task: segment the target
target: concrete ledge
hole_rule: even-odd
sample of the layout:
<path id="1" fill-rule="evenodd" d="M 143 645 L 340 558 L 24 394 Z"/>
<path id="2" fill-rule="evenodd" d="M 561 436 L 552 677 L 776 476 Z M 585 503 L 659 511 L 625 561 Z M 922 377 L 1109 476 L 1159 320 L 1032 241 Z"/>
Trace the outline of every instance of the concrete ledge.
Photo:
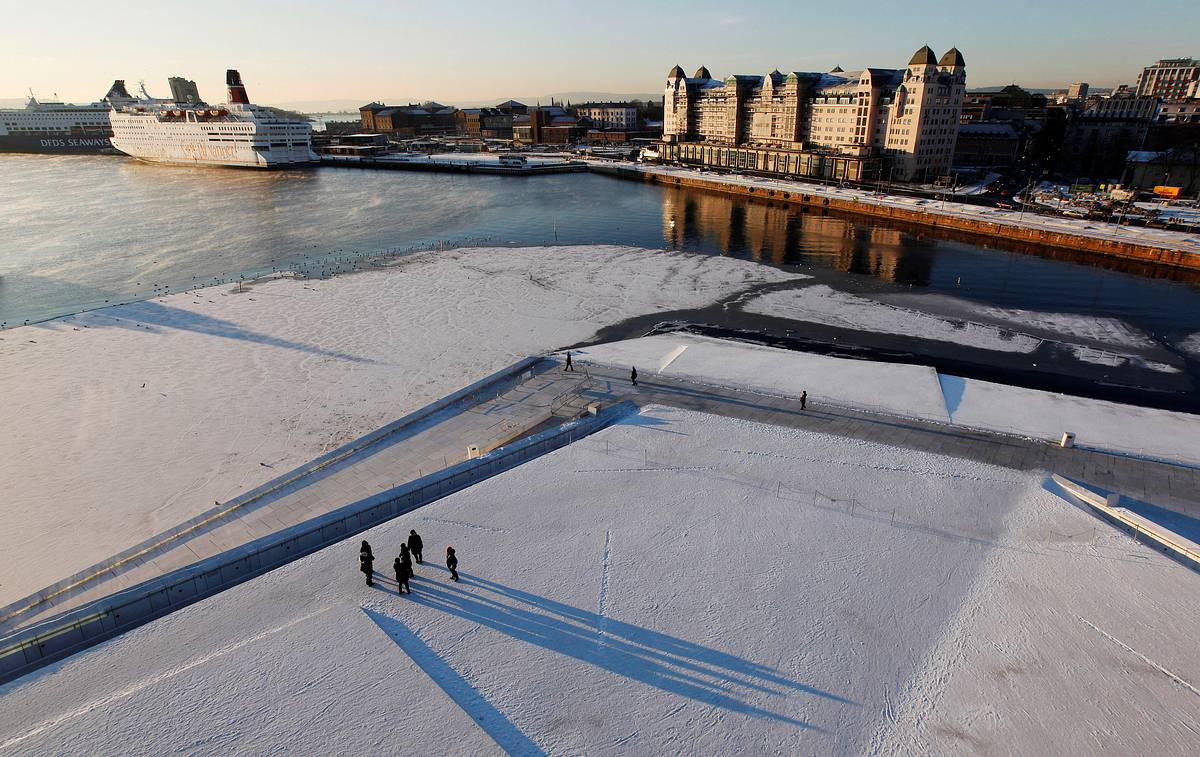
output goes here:
<path id="1" fill-rule="evenodd" d="M 109 558 L 39 590 L 0 609 L 0 625 L 59 596 L 80 588 L 119 567 L 206 525 L 217 521 L 267 495 L 294 483 L 317 471 L 341 461 L 395 433 L 469 398 L 483 390 L 492 387 L 527 371 L 531 372 L 546 358 L 539 356 L 527 358 L 437 400 L 401 418 L 302 465 L 236 497 L 118 553 Z"/>
<path id="2" fill-rule="evenodd" d="M 6 683 L 41 667 L 231 587 L 484 480 L 598 431 L 637 408 L 627 401 L 590 416 L 564 424 L 422 478 L 343 507 L 326 514 L 85 605 L 0 639 L 0 684 Z"/>
<path id="3" fill-rule="evenodd" d="M 1127 531 L 1137 540 L 1148 540 L 1149 544 L 1195 570 L 1200 571 L 1200 546 L 1168 529 L 1138 514 L 1119 506 L 1120 495 L 1099 493 L 1080 483 L 1053 473 L 1051 479 L 1058 487 L 1086 505 L 1102 518 Z"/>

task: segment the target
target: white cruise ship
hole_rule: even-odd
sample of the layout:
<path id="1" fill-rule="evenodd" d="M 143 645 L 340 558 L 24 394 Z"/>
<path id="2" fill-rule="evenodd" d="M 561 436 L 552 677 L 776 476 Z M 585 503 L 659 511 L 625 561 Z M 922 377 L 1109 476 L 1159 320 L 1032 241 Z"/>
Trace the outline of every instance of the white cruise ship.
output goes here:
<path id="1" fill-rule="evenodd" d="M 123 80 L 117 80 L 101 101 L 79 105 L 53 100 L 40 100 L 31 94 L 24 109 L 0 109 L 0 152 L 69 153 L 93 153 L 111 151 L 110 136 L 110 112 L 112 107 L 125 107 L 137 102 L 126 90 Z"/>
<path id="2" fill-rule="evenodd" d="M 311 146 L 311 124 L 285 117 L 270 109 L 251 104 L 238 72 L 230 69 L 227 73 L 228 103 L 218 106 L 189 102 L 147 107 L 136 103 L 113 111 L 110 117 L 113 147 L 131 156 L 148 161 L 181 164 L 275 168 L 315 163 L 319 159 Z"/>

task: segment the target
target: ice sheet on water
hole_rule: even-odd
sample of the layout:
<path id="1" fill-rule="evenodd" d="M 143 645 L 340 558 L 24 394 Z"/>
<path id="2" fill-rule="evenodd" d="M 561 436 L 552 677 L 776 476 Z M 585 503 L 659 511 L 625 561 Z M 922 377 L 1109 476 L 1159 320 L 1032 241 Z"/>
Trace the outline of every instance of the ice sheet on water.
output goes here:
<path id="1" fill-rule="evenodd" d="M 744 305 L 744 311 L 781 318 L 818 323 L 837 327 L 947 342 L 996 351 L 1024 353 L 1032 352 L 1042 343 L 1039 339 L 994 326 L 965 320 L 956 320 L 884 303 L 834 290 L 824 285 L 811 285 L 799 289 L 779 290 L 758 295 Z"/>

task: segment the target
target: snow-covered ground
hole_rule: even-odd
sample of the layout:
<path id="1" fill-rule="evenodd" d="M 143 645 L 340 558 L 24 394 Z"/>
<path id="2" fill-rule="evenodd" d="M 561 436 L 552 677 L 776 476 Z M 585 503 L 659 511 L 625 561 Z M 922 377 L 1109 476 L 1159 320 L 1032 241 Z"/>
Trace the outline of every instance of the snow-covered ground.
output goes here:
<path id="1" fill-rule="evenodd" d="M 1200 225 L 1200 208 L 1181 205 L 1177 205 L 1158 202 L 1139 202 L 1134 204 L 1139 208 L 1154 213 L 1158 219 L 1168 221 L 1175 221 L 1186 224 Z"/>
<path id="2" fill-rule="evenodd" d="M 412 256 L 387 269 L 317 281 L 278 279 L 245 288 L 213 287 L 0 332 L 0 470 L 7 527 L 0 531 L 0 606 L 80 570 L 342 444 L 522 358 L 588 338 L 599 328 L 633 316 L 680 308 L 702 307 L 755 284 L 788 280 L 789 274 L 742 260 L 615 247 L 562 247 L 518 249 L 465 249 Z"/>
<path id="3" fill-rule="evenodd" d="M 644 379 L 654 374 L 733 388 L 743 388 L 792 398 L 807 390 L 812 407 L 835 406 L 858 408 L 1057 442 L 1065 431 L 1074 432 L 1080 446 L 1157 459 L 1200 464 L 1200 419 L 1195 415 L 1133 406 L 938 374 L 927 367 L 829 357 L 679 333 L 593 346 L 579 352 L 579 359 L 614 366 L 637 366 Z"/>
<path id="4" fill-rule="evenodd" d="M 837 358 L 685 334 L 673 333 L 586 347 L 576 352 L 577 359 L 622 368 L 637 367 L 643 381 L 656 375 L 737 389 L 747 389 L 777 396 L 797 397 L 803 392 L 825 404 L 852 407 L 940 422 L 950 422 L 934 370 L 928 367 Z"/>
<path id="5" fill-rule="evenodd" d="M 1009 514 L 1004 542 L 992 554 L 971 592 L 905 689 L 893 716 L 877 726 L 872 754 L 902 755 L 923 754 L 1192 754 L 1200 724 L 1200 656 L 1186 638 L 1197 608 L 1196 574 L 1106 525 L 1051 497 L 1031 497 Z"/>
<path id="6" fill-rule="evenodd" d="M 1134 406 L 945 375 L 939 375 L 948 411 L 954 423 L 972 427 L 1055 441 L 1068 431 L 1076 434 L 1078 446 L 1114 451 L 1136 456 L 1200 464 L 1200 416 Z"/>
<path id="7" fill-rule="evenodd" d="M 1002 224 L 1135 243 L 1200 254 L 1200 235 L 1149 228 L 1127 226 L 1092 220 L 1045 216 L 970 204 L 875 193 L 870 190 L 838 187 L 787 180 L 725 174 L 716 174 L 688 168 L 642 164 L 635 164 L 633 170 L 665 176 L 707 177 L 724 183 L 780 191 L 799 192 L 822 197 L 840 198 L 847 201 L 904 208 L 936 215 L 953 216 Z"/>
<path id="8" fill-rule="evenodd" d="M 1190 631 L 1199 608 L 1193 573 L 1057 498 L 1038 476 L 905 449 L 669 409 L 651 408 L 602 433 L 367 532 L 383 575 L 410 527 L 424 535 L 428 564 L 418 567 L 412 596 L 399 597 L 387 580 L 367 589 L 358 573 L 356 537 L 0 688 L 0 754 L 258 753 L 525 754 L 1125 753 L 1189 754 L 1200 722 L 1195 690 L 1200 670 Z M 448 543 L 457 549 L 464 581 L 453 585 L 437 562 Z"/>
<path id="9" fill-rule="evenodd" d="M 1179 345 L 1183 350 L 1200 359 L 1200 333 L 1193 333 L 1184 340 Z"/>
<path id="10" fill-rule="evenodd" d="M 1001 174 L 996 172 L 990 172 L 982 178 L 968 183 L 948 187 L 934 184 L 919 184 L 915 186 L 925 191 L 958 195 L 977 195 L 984 194 L 993 183 L 1001 178 Z"/>
<path id="11" fill-rule="evenodd" d="M 1034 351 L 1041 343 L 1039 339 L 981 323 L 954 320 L 883 303 L 834 290 L 824 285 L 812 285 L 803 288 L 768 292 L 751 298 L 743 307 L 744 311 L 782 318 L 819 323 L 832 326 L 948 342 L 995 351 L 1027 353 Z"/>

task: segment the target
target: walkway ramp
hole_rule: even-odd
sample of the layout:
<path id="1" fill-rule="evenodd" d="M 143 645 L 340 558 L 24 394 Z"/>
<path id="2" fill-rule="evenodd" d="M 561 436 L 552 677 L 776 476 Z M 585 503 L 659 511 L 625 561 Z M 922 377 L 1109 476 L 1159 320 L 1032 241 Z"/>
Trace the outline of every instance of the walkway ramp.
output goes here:
<path id="1" fill-rule="evenodd" d="M 243 495 L 164 532 L 93 567 L 0 610 L 0 634 L 17 630 L 122 590 L 307 521 L 346 505 L 452 466 L 467 458 L 469 446 L 483 454 L 555 421 L 579 416 L 586 410 L 588 377 L 581 373 L 563 373 L 552 360 L 531 358 L 458 392 Z"/>
<path id="2" fill-rule="evenodd" d="M 1101 488 L 1088 485 L 1053 473 L 1051 480 L 1059 489 L 1090 508 L 1093 512 L 1114 525 L 1127 531 L 1136 539 L 1152 546 L 1195 570 L 1200 571 L 1200 544 L 1196 540 L 1200 535 L 1200 520 L 1180 513 L 1149 505 Z"/>

